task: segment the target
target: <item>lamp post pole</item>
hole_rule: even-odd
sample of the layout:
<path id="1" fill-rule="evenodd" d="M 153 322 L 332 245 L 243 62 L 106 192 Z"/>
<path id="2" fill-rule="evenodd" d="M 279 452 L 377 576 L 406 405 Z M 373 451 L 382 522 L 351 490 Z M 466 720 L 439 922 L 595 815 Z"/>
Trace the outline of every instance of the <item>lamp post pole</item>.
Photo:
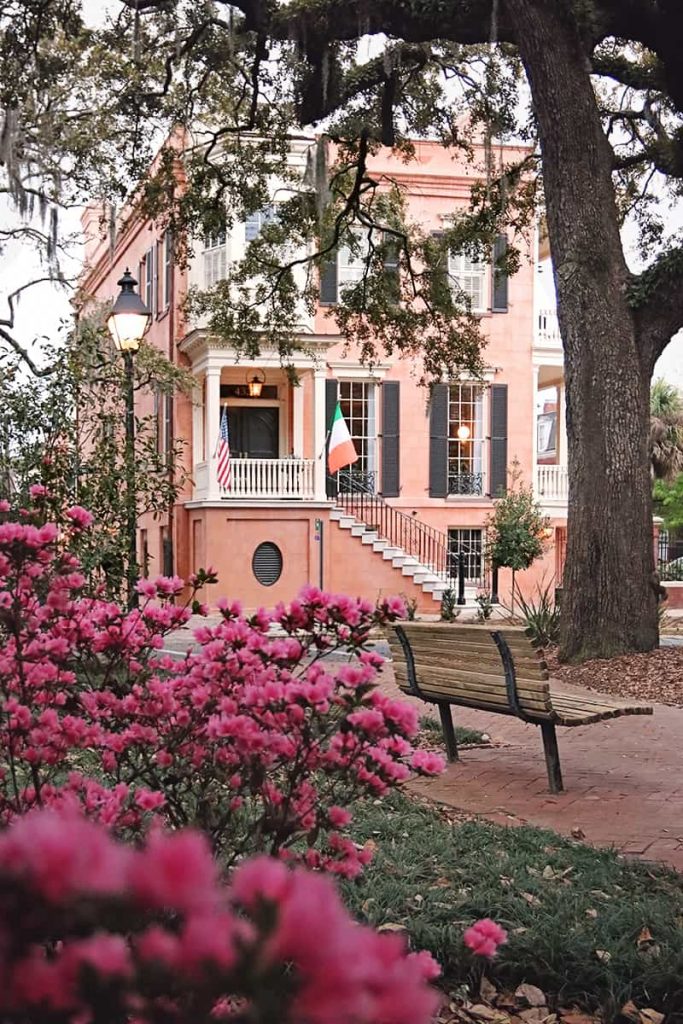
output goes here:
<path id="1" fill-rule="evenodd" d="M 126 482 L 126 529 L 128 546 L 127 567 L 127 603 L 130 610 L 138 605 L 138 595 L 136 587 L 138 574 L 137 555 L 137 522 L 135 464 L 135 429 L 133 352 L 127 349 L 123 353 L 125 376 L 125 460 Z"/>
<path id="2" fill-rule="evenodd" d="M 137 283 L 127 268 L 119 282 L 120 292 L 112 308 L 107 325 L 115 345 L 123 356 L 125 384 L 125 451 L 126 501 L 127 567 L 126 571 L 127 585 L 127 601 L 129 610 L 136 607 L 138 602 L 137 583 L 138 578 L 137 551 L 137 527 L 135 449 L 134 370 L 134 356 L 151 322 L 151 313 L 135 290 Z"/>

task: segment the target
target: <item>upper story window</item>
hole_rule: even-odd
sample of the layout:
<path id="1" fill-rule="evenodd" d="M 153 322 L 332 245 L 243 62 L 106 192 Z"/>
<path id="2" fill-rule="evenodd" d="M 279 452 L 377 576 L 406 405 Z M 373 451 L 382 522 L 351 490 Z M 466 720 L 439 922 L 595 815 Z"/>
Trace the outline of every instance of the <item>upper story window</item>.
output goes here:
<path id="1" fill-rule="evenodd" d="M 541 413 L 537 417 L 537 452 L 539 457 L 554 455 L 556 450 L 557 415 L 555 410 Z"/>
<path id="2" fill-rule="evenodd" d="M 338 251 L 337 266 L 337 281 L 339 289 L 358 282 L 363 278 L 367 268 L 369 245 L 367 234 L 359 231 L 353 231 L 353 238 L 341 245 Z"/>
<path id="3" fill-rule="evenodd" d="M 348 233 L 340 245 L 336 253 L 332 252 L 322 265 L 320 273 L 320 305 L 333 305 L 340 301 L 342 289 L 355 285 L 362 280 L 367 271 L 370 254 L 370 241 L 367 228 L 357 228 Z M 391 244 L 390 237 L 385 249 L 384 268 L 390 284 L 390 299 L 397 302 L 400 298 L 398 247 Z M 378 245 L 381 237 L 379 232 L 375 232 L 373 241 Z"/>
<path id="4" fill-rule="evenodd" d="M 245 239 L 247 243 L 256 239 L 267 224 L 274 223 L 277 219 L 277 208 L 272 204 L 263 208 L 248 215 L 245 221 Z"/>
<path id="5" fill-rule="evenodd" d="M 484 391 L 480 384 L 462 383 L 449 386 L 448 417 L 449 426 L 448 437 L 448 493 L 455 495 L 482 495 L 484 491 L 484 458 L 486 442 L 484 428 Z"/>
<path id="6" fill-rule="evenodd" d="M 214 234 L 206 235 L 204 239 L 203 259 L 204 288 L 211 288 L 219 281 L 226 277 L 227 269 L 226 235 L 224 231 Z"/>
<path id="7" fill-rule="evenodd" d="M 460 253 L 449 253 L 448 266 L 448 271 L 456 299 L 464 297 L 469 300 L 471 311 L 476 312 L 483 312 L 488 307 L 485 298 L 486 264 L 472 259 L 467 255 Z"/>

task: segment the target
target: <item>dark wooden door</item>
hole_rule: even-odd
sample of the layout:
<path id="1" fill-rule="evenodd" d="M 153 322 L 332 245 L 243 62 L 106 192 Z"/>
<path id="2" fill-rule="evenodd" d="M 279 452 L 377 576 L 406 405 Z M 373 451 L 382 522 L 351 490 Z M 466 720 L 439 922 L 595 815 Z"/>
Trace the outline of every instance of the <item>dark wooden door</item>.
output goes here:
<path id="1" fill-rule="evenodd" d="M 271 407 L 235 407 L 228 410 L 228 416 L 231 452 L 236 457 L 265 458 L 279 458 L 279 409 Z"/>

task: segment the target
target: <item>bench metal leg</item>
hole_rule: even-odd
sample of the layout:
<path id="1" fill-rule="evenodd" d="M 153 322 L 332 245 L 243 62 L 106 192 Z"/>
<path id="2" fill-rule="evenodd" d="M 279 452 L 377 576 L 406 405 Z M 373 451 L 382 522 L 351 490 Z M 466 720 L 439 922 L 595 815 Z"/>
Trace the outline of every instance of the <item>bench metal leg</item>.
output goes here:
<path id="1" fill-rule="evenodd" d="M 439 704 L 438 706 L 448 761 L 451 762 L 459 760 L 456 737 L 452 715 L 451 706 L 447 704 Z"/>
<path id="2" fill-rule="evenodd" d="M 563 786 L 555 725 L 551 722 L 543 722 L 540 726 L 542 734 L 546 764 L 550 789 L 551 793 L 558 793 L 563 791 Z"/>

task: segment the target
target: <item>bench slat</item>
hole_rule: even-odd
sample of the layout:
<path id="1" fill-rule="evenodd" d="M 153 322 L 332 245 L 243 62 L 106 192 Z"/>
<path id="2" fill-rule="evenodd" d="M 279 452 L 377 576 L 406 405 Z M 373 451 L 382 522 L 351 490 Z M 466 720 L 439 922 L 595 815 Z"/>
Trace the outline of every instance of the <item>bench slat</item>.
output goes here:
<path id="1" fill-rule="evenodd" d="M 507 714 L 512 712 L 505 692 L 470 683 L 457 683 L 452 680 L 443 681 L 435 674 L 423 675 L 418 669 L 417 678 L 420 695 L 427 699 L 437 702 L 446 700 L 450 703 L 485 709 L 490 705 Z M 519 694 L 520 703 L 525 712 L 534 717 L 551 718 L 552 714 L 548 701 L 536 693 L 528 694 L 520 689 Z M 404 692 L 409 693 L 407 670 L 397 665 L 395 671 L 398 684 Z"/>
<path id="2" fill-rule="evenodd" d="M 436 643 L 431 643 L 425 640 L 416 640 L 410 639 L 411 648 L 416 659 L 437 654 L 450 659 L 451 663 L 456 662 L 470 665 L 493 666 L 502 673 L 502 665 L 499 653 L 492 643 L 488 650 L 475 650 L 465 649 L 447 641 Z M 517 672 L 529 678 L 544 680 L 548 678 L 548 674 L 538 659 L 532 656 L 515 656 L 514 661 Z M 401 645 L 394 641 L 389 641 L 392 653 L 396 652 L 402 656 Z"/>

